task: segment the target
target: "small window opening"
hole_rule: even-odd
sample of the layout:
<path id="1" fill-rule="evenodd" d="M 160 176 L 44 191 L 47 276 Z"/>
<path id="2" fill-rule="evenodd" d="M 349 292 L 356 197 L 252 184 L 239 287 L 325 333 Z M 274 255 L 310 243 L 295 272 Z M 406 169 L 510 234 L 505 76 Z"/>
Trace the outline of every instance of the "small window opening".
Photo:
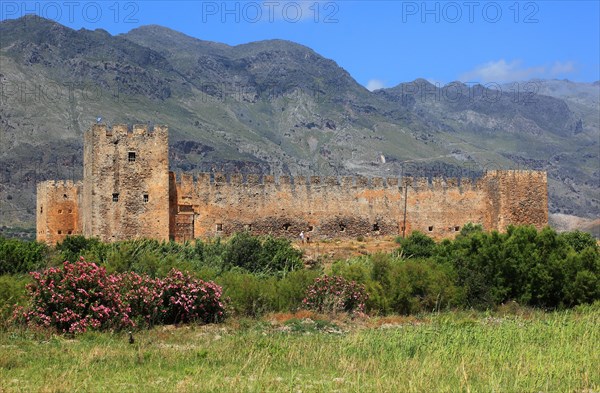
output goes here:
<path id="1" fill-rule="evenodd" d="M 216 231 L 220 232 L 223 231 L 223 225 L 222 223 L 218 223 L 217 225 L 216 223 Z"/>
<path id="2" fill-rule="evenodd" d="M 63 194 L 63 199 L 68 199 L 68 198 L 67 194 Z"/>
<path id="3" fill-rule="evenodd" d="M 59 229 L 57 233 L 60 235 L 62 234 L 62 231 L 60 230 Z"/>
<path id="4" fill-rule="evenodd" d="M 311 232 L 315 229 L 314 228 L 311 224 L 309 227 L 308 225 L 308 231 Z"/>
<path id="5" fill-rule="evenodd" d="M 136 160 L 136 153 L 134 152 L 128 152 L 128 161 L 131 162 L 135 162 Z"/>
<path id="6" fill-rule="evenodd" d="M 72 233 L 72 231 L 70 230 L 66 233 L 69 235 L 73 234 Z"/>
<path id="7" fill-rule="evenodd" d="M 455 226 L 454 229 L 454 231 L 458 232 L 459 230 L 460 232 L 460 226 Z"/>
<path id="8" fill-rule="evenodd" d="M 291 224 L 287 223 L 285 224 L 284 224 L 282 228 L 284 229 L 282 230 L 288 231 L 289 231 L 289 230 L 291 226 Z"/>
<path id="9" fill-rule="evenodd" d="M 148 194 L 144 194 L 143 197 L 143 201 L 144 203 L 148 203 L 149 201 L 149 196 Z"/>
<path id="10" fill-rule="evenodd" d="M 429 226 L 428 229 L 429 232 L 433 231 L 433 226 Z"/>
<path id="11" fill-rule="evenodd" d="M 380 227 L 379 227 L 378 223 L 374 223 L 376 224 L 373 224 L 373 229 L 371 229 L 375 232 L 379 232 L 380 231 Z"/>
<path id="12" fill-rule="evenodd" d="M 43 213 L 43 206 L 41 206 L 40 209 L 40 213 Z"/>
<path id="13" fill-rule="evenodd" d="M 68 213 L 71 214 L 72 214 L 72 209 L 68 209 Z"/>
<path id="14" fill-rule="evenodd" d="M 346 228 L 346 225 L 344 223 L 340 223 L 339 226 L 340 233 L 341 232 L 345 232 Z"/>
<path id="15" fill-rule="evenodd" d="M 58 214 L 62 214 L 63 212 L 60 208 L 58 211 Z"/>
<path id="16" fill-rule="evenodd" d="M 112 197 L 113 202 L 118 202 L 119 200 L 119 195 L 118 193 L 114 193 L 113 192 Z"/>

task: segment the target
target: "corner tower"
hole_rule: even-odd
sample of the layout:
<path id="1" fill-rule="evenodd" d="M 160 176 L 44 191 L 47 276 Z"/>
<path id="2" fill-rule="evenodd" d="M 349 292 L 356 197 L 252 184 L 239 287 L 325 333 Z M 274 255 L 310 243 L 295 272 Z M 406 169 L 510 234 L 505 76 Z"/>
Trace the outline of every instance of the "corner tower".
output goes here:
<path id="1" fill-rule="evenodd" d="M 84 146 L 84 175 L 82 195 L 82 233 L 87 237 L 95 236 L 106 242 L 138 238 L 150 238 L 160 240 L 169 240 L 169 185 L 168 162 L 168 128 L 164 126 L 156 126 L 152 129 L 145 125 L 115 125 L 111 128 L 101 124 L 95 124 L 85 133 Z"/>
<path id="2" fill-rule="evenodd" d="M 37 233 L 36 237 L 37 241 L 49 244 L 55 244 L 64 240 L 66 236 L 80 234 L 81 220 L 79 213 L 79 207 L 82 183 L 80 182 L 48 180 L 37 184 L 37 210 L 36 219 Z"/>

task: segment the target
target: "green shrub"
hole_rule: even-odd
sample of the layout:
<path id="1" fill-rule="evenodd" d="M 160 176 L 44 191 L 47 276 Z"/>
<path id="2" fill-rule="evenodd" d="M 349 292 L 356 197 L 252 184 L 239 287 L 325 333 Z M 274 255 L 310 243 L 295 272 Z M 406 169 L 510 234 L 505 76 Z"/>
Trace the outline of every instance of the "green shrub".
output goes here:
<path id="1" fill-rule="evenodd" d="M 14 274 L 25 273 L 40 269 L 46 266 L 46 261 L 49 255 L 50 251 L 49 247 L 42 243 L 5 238 L 0 236 L 0 274 Z"/>
<path id="2" fill-rule="evenodd" d="M 565 276 L 563 292 L 564 292 L 564 302 L 566 306 L 571 306 L 588 303 L 592 303 L 600 299 L 600 253 L 595 245 L 584 249 L 579 253 L 572 252 L 567 257 L 565 261 Z"/>
<path id="3" fill-rule="evenodd" d="M 371 256 L 372 269 L 371 274 L 371 279 L 378 282 L 381 286 L 384 291 L 390 291 L 392 284 L 392 271 L 393 269 L 392 258 L 389 254 L 377 253 Z"/>
<path id="4" fill-rule="evenodd" d="M 262 241 L 246 232 L 242 232 L 234 235 L 227 243 L 223 258 L 223 268 L 227 270 L 236 267 L 242 268 L 250 272 L 277 275 L 283 275 L 290 271 L 296 270 L 302 267 L 302 252 L 293 248 L 289 240 L 269 237 Z"/>
<path id="5" fill-rule="evenodd" d="M 407 238 L 400 240 L 401 249 L 404 256 L 408 258 L 412 257 L 415 258 L 427 258 L 433 256 L 436 250 L 436 244 L 434 240 L 426 235 L 418 231 L 414 231 Z"/>
<path id="6" fill-rule="evenodd" d="M 335 276 L 341 276 L 350 281 L 355 281 L 363 284 L 370 280 L 372 267 L 371 261 L 369 257 L 357 257 L 359 258 L 349 259 L 344 261 L 340 260 L 332 264 L 331 269 L 331 274 Z"/>
<path id="7" fill-rule="evenodd" d="M 0 275 L 0 320 L 6 321 L 11 317 L 14 306 L 23 305 L 27 299 L 27 294 L 26 285 L 31 282 L 30 276 L 20 275 Z"/>
<path id="8" fill-rule="evenodd" d="M 422 259 L 418 260 L 398 261 L 394 275 L 394 281 L 391 286 L 390 295 L 390 308 L 394 313 L 408 314 L 437 311 L 459 305 L 461 301 L 461 294 L 454 284 L 453 272 L 449 269 L 430 260 Z"/>
<path id="9" fill-rule="evenodd" d="M 302 252 L 292 247 L 290 239 L 267 237 L 262 244 L 262 249 L 259 258 L 259 271 L 274 274 L 285 274 L 288 272 L 300 269 L 303 267 L 302 258 Z"/>
<path id="10" fill-rule="evenodd" d="M 307 289 L 321 273 L 317 271 L 304 269 L 291 272 L 277 282 L 276 287 L 276 297 L 273 311 L 285 312 L 286 311 L 296 311 L 302 307 L 302 299 L 303 301 Z"/>
<path id="11" fill-rule="evenodd" d="M 259 277 L 253 274 L 234 269 L 223 273 L 216 281 L 223 289 L 223 293 L 232 312 L 237 315 L 255 317 L 262 315 L 267 312 L 276 310 L 275 305 L 277 301 L 276 278 L 272 277 Z"/>
<path id="12" fill-rule="evenodd" d="M 234 267 L 239 267 L 251 272 L 257 272 L 262 271 L 261 258 L 262 247 L 259 239 L 246 232 L 240 232 L 230 238 L 227 244 L 224 256 L 224 266 L 226 269 L 230 269 Z"/>
<path id="13" fill-rule="evenodd" d="M 597 242 L 595 238 L 589 233 L 578 231 L 574 231 L 570 232 L 565 232 L 559 235 L 562 239 L 578 253 L 589 247 L 596 249 L 598 248 Z"/>
<path id="14" fill-rule="evenodd" d="M 81 235 L 74 236 L 68 236 L 60 243 L 56 244 L 55 248 L 59 253 L 62 262 L 67 261 L 76 262 L 87 252 L 98 246 L 100 243 L 99 239 L 95 238 L 87 238 Z"/>

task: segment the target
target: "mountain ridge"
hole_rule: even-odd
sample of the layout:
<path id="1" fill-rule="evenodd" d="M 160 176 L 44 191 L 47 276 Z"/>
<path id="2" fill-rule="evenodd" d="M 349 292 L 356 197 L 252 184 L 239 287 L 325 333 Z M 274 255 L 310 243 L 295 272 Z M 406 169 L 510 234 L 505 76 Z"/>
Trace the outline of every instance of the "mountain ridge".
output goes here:
<path id="1" fill-rule="evenodd" d="M 101 30 L 75 30 L 38 17 L 0 22 L 0 81 L 3 85 L 3 104 L 0 110 L 0 160 L 2 187 L 0 191 L 0 219 L 4 225 L 32 225 L 35 181 L 53 178 L 81 178 L 82 133 L 100 115 L 109 123 L 169 123 L 172 170 L 179 171 L 223 171 L 284 174 L 360 175 L 419 175 L 472 176 L 487 169 L 512 168 L 547 170 L 549 174 L 551 212 L 586 217 L 598 217 L 598 123 L 594 118 L 598 110 L 592 95 L 595 85 L 573 82 L 554 88 L 544 87 L 544 94 L 527 95 L 508 86 L 499 93 L 481 86 L 456 83 L 438 87 L 422 79 L 370 92 L 335 62 L 302 45 L 283 40 L 270 40 L 233 46 L 205 41 L 159 26 L 143 26 L 115 36 Z M 20 94 L 20 83 L 26 91 L 46 90 L 46 94 Z M 55 99 L 47 99 L 56 85 Z"/>

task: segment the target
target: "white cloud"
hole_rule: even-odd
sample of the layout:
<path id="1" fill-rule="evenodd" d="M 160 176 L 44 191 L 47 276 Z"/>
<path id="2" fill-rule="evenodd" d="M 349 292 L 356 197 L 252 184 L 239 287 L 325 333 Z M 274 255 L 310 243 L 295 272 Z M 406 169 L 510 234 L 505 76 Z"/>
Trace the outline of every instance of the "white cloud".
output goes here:
<path id="1" fill-rule="evenodd" d="M 372 79 L 370 80 L 369 80 L 366 86 L 366 88 L 370 91 L 372 91 L 384 88 L 385 86 L 384 82 L 380 80 L 376 79 Z"/>
<path id="2" fill-rule="evenodd" d="M 570 61 L 563 63 L 556 61 L 549 72 L 553 75 L 551 76 L 557 76 L 561 74 L 573 73 L 575 71 L 575 67 L 574 62 Z"/>
<path id="3" fill-rule="evenodd" d="M 485 83 L 492 82 L 501 83 L 528 80 L 532 78 L 551 78 L 575 72 L 575 67 L 574 62 L 570 61 L 563 63 L 557 61 L 551 67 L 543 65 L 541 66 L 527 67 L 523 66 L 521 60 L 514 60 L 510 62 L 506 62 L 503 58 L 497 61 L 491 61 L 479 66 L 472 70 L 462 74 L 459 79 L 464 82 L 471 82 L 476 81 Z"/>

